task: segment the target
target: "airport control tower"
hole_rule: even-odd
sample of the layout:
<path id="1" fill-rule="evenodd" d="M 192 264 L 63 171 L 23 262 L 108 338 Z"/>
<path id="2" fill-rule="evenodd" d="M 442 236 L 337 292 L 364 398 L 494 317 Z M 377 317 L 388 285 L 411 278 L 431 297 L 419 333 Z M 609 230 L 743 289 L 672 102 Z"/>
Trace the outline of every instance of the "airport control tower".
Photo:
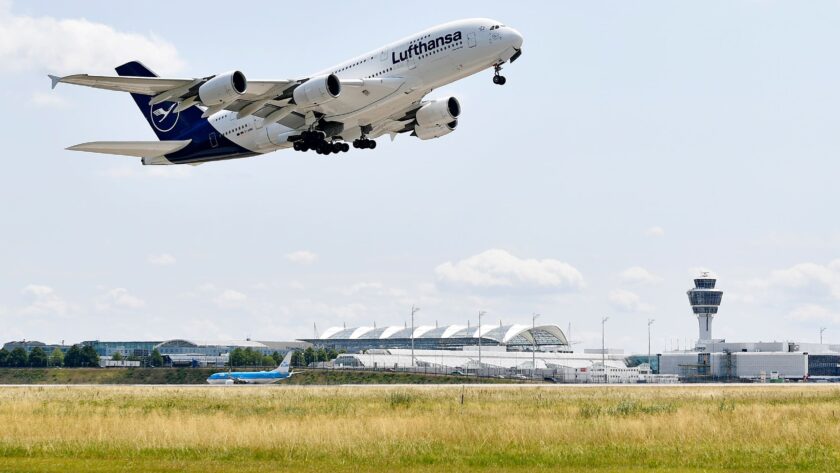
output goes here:
<path id="1" fill-rule="evenodd" d="M 717 279 L 708 272 L 702 272 L 698 278 L 694 279 L 695 288 L 686 291 L 694 313 L 697 316 L 699 324 L 699 341 L 707 341 L 712 340 L 712 319 L 718 311 L 722 298 L 723 291 L 715 288 Z"/>

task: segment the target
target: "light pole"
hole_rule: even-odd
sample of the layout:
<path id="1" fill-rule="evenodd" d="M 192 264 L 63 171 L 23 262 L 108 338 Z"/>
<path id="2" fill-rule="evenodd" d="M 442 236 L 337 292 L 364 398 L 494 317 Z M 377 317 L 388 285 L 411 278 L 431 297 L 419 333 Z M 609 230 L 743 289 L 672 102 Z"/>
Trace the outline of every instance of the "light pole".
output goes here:
<path id="1" fill-rule="evenodd" d="M 651 327 L 655 320 L 656 319 L 648 319 L 647 325 L 648 327 L 648 363 L 652 373 L 651 351 Z"/>
<path id="2" fill-rule="evenodd" d="M 482 335 L 481 331 L 482 321 L 482 316 L 486 315 L 486 311 L 481 310 L 478 314 L 478 329 L 479 363 L 479 376 L 481 371 L 482 363 L 482 355 L 481 351 L 482 345 L 482 339 L 481 341 Z"/>
<path id="3" fill-rule="evenodd" d="M 823 342 L 823 333 L 825 332 L 826 328 L 827 327 L 821 327 L 820 330 L 820 344 L 824 343 Z"/>
<path id="4" fill-rule="evenodd" d="M 605 363 L 605 324 L 609 319 L 609 317 L 603 317 L 602 320 L 602 368 L 604 372 L 605 380 L 606 384 L 608 380 L 607 369 Z"/>
<path id="5" fill-rule="evenodd" d="M 535 363 L 536 343 L 536 339 L 534 335 L 535 324 L 535 320 L 541 315 L 537 313 L 532 313 L 532 337 L 533 341 L 532 358 L 532 380 L 534 377 L 536 367 Z"/>
<path id="6" fill-rule="evenodd" d="M 412 321 L 411 328 L 411 365 L 413 369 L 415 365 L 414 348 L 414 334 L 415 330 L 414 323 L 414 317 L 415 313 L 421 309 L 412 305 L 411 310 L 411 323 Z"/>

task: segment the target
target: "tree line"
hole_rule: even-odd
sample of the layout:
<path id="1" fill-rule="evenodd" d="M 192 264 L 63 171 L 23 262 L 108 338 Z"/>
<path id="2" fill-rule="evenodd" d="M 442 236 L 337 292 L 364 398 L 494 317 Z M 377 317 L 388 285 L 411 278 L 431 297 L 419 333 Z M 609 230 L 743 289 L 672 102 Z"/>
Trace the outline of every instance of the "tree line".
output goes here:
<path id="1" fill-rule="evenodd" d="M 99 356 L 92 346 L 75 344 L 65 353 L 56 347 L 49 355 L 40 347 L 33 347 L 29 353 L 21 346 L 9 351 L 4 348 L 0 349 L 0 367 L 22 368 L 27 367 L 99 367 Z M 270 355 L 265 355 L 250 348 L 236 348 L 230 352 L 228 365 L 232 367 L 252 367 L 278 366 L 284 357 L 276 350 Z M 309 347 L 302 351 L 298 349 L 293 353 L 290 364 L 294 367 L 304 367 L 315 362 L 325 362 L 335 359 L 341 352 L 331 349 Z M 153 349 L 150 355 L 144 360 L 133 356 L 125 357 L 117 351 L 110 357 L 116 362 L 124 359 L 146 361 L 150 366 L 159 367 L 164 365 L 164 359 L 157 349 Z"/>
<path id="2" fill-rule="evenodd" d="M 4 348 L 0 349 L 0 367 L 99 367 L 99 357 L 93 347 L 87 345 L 83 346 L 77 344 L 73 346 L 65 353 L 56 347 L 49 355 L 40 347 L 34 347 L 29 353 L 21 346 L 9 351 Z"/>
<path id="3" fill-rule="evenodd" d="M 249 347 L 244 349 L 240 348 L 236 348 L 230 352 L 229 359 L 229 365 L 232 367 L 256 367 L 275 366 L 279 365 L 283 357 L 278 351 L 274 351 L 271 355 L 264 355 L 257 351 L 253 350 Z M 325 362 L 335 359 L 340 353 L 331 348 L 327 349 L 321 348 L 315 349 L 309 347 L 304 350 L 296 350 L 293 354 L 289 364 L 294 367 L 303 367 L 315 362 Z"/>
<path id="4" fill-rule="evenodd" d="M 308 347 L 302 351 L 298 350 L 292 355 L 291 364 L 294 367 L 304 367 L 314 362 L 325 362 L 333 360 L 338 357 L 338 355 L 345 351 L 338 352 L 332 348 L 326 349 L 322 347 L 314 350 L 312 347 Z"/>

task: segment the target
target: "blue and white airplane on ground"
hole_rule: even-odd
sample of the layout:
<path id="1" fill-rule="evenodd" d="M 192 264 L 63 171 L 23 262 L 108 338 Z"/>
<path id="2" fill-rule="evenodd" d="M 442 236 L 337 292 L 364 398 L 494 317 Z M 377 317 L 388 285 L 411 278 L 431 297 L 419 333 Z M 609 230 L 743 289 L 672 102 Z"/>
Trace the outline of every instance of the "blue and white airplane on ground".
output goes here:
<path id="1" fill-rule="evenodd" d="M 50 76 L 53 88 L 60 82 L 130 93 L 161 141 L 112 141 L 84 143 L 67 148 L 71 150 L 140 157 L 146 165 L 191 164 L 252 156 L 287 148 L 324 154 L 347 152 L 351 143 L 355 148 L 372 149 L 376 147 L 375 138 L 388 134 L 392 139 L 405 132 L 424 140 L 441 137 L 455 130 L 462 107 L 455 96 L 425 101 L 425 96 L 435 89 L 489 68 L 494 70 L 493 82 L 502 86 L 507 80 L 500 73 L 503 64 L 520 58 L 523 39 L 519 32 L 492 19 L 467 19 L 434 27 L 374 50 L 302 79 L 270 81 L 249 81 L 241 71 L 235 71 L 194 79 L 159 78 L 139 62 L 130 62 L 116 68 L 118 77 L 81 74 L 62 77 Z"/>
<path id="2" fill-rule="evenodd" d="M 278 367 L 270 371 L 242 372 L 221 372 L 212 374 L 206 381 L 210 384 L 219 384 L 223 385 L 234 384 L 270 384 L 291 377 L 294 373 L 290 371 L 290 361 L 294 350 L 289 350 Z"/>

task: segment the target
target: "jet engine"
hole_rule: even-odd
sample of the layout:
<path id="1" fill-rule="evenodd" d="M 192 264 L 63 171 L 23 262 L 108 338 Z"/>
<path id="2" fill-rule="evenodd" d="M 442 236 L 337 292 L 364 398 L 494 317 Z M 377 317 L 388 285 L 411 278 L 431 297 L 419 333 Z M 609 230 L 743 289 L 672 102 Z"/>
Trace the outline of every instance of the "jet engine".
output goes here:
<path id="1" fill-rule="evenodd" d="M 247 88 L 247 81 L 243 73 L 239 71 L 232 71 L 223 74 L 217 75 L 200 86 L 198 90 L 198 96 L 201 104 L 209 107 L 229 103 L 237 99 L 240 95 L 244 94 Z"/>
<path id="2" fill-rule="evenodd" d="M 301 84 L 293 90 L 293 98 L 295 103 L 299 108 L 304 109 L 317 106 L 337 98 L 341 92 L 341 84 L 337 76 L 333 74 L 312 78 Z"/>
<path id="3" fill-rule="evenodd" d="M 435 100 L 427 103 L 417 110 L 415 117 L 418 126 L 426 128 L 437 126 L 444 126 L 457 119 L 461 112 L 460 102 L 454 96 L 448 98 Z"/>
<path id="4" fill-rule="evenodd" d="M 414 131 L 412 134 L 422 140 L 427 140 L 441 137 L 450 133 L 457 127 L 457 119 L 443 125 L 419 126 L 415 126 Z"/>

